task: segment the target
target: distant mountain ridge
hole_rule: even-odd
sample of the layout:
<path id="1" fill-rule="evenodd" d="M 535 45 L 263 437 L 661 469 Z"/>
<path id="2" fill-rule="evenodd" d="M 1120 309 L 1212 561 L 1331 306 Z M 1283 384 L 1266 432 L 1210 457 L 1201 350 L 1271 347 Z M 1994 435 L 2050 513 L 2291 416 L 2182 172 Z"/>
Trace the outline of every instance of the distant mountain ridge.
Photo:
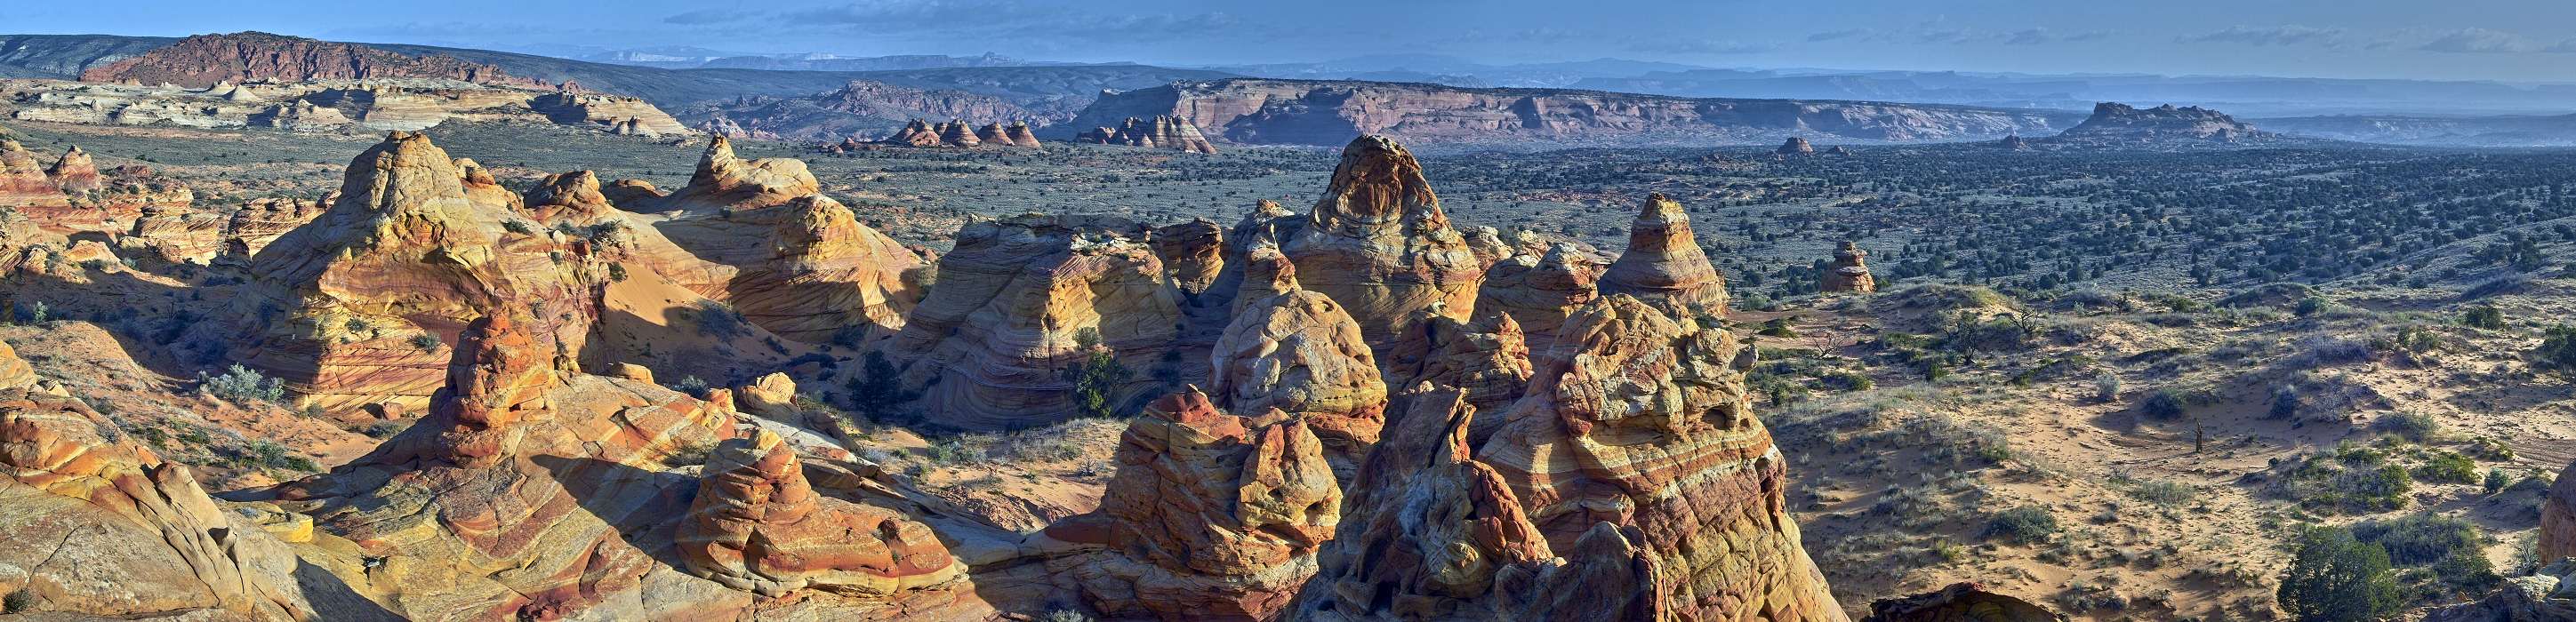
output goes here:
<path id="1" fill-rule="evenodd" d="M 1113 127 L 1127 119 L 1169 115 L 1192 120 L 1212 138 L 1246 144 L 1338 145 L 1362 134 L 1384 134 L 1422 145 L 1510 148 L 1581 146 L 1691 146 L 1772 143 L 1798 135 L 1839 138 L 1839 142 L 1907 142 L 1985 140 L 2017 133 L 2052 133 L 2079 117 L 2061 112 L 1870 102 L 1692 98 L 1562 89 L 1471 89 L 1430 84 L 1236 78 L 1182 83 L 1104 94 L 1065 128 Z"/>
<path id="2" fill-rule="evenodd" d="M 79 80 L 91 82 L 134 82 L 144 84 L 170 84 L 191 88 L 207 88 L 222 83 L 258 81 L 298 82 L 331 79 L 375 79 L 398 78 L 442 79 L 483 84 L 535 87 L 551 86 L 543 82 L 512 76 L 497 66 L 469 62 L 442 54 L 411 55 L 359 45 L 255 32 L 191 36 L 168 45 L 103 64 L 95 64 L 80 71 Z"/>

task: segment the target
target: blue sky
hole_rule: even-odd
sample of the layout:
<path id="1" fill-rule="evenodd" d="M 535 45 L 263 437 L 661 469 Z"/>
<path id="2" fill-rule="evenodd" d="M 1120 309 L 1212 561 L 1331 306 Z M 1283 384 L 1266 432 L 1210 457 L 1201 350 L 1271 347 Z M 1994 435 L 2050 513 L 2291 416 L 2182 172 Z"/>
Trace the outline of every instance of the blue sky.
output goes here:
<path id="1" fill-rule="evenodd" d="M 273 3 L 194 0 L 128 0 L 121 2 L 0 1 L 0 32 L 166 35 L 257 30 L 341 40 L 420 43 L 523 50 L 554 46 L 612 49 L 676 44 L 748 52 L 829 52 L 849 55 L 998 53 L 1021 58 L 1193 65 L 1309 61 L 1373 54 L 1435 53 L 1488 62 L 1530 62 L 1615 57 L 1733 67 L 1794 67 L 1993 71 L 2205 74 L 2576 81 L 2576 0 L 2170 0 L 2097 2 L 2032 0 L 1698 0 L 1090 0 L 833 0 L 556 2 L 543 0 L 356 1 L 284 11 Z"/>

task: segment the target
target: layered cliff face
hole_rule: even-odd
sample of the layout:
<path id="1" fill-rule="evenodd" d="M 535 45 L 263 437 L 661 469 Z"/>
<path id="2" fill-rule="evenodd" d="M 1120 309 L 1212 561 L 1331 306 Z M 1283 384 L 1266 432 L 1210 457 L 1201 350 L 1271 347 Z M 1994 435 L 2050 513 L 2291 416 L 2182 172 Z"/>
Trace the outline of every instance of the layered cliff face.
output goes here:
<path id="1" fill-rule="evenodd" d="M 15 140 L 0 137 L 0 205 L 22 210 L 31 209 L 61 209 L 69 206 L 69 198 L 47 174 L 37 155 Z"/>
<path id="2" fill-rule="evenodd" d="M 1462 316 L 1472 309 L 1484 266 L 1447 218 L 1414 157 L 1399 144 L 1384 137 L 1366 136 L 1349 142 L 1326 192 L 1303 225 L 1287 235 L 1280 247 L 1297 269 L 1302 285 L 1342 303 L 1360 325 L 1371 347 L 1383 350 L 1418 312 L 1438 306 L 1446 314 Z"/>
<path id="3" fill-rule="evenodd" d="M 40 395 L 13 389 L 0 392 L 0 524 L 9 525 L 7 539 L 20 546 L 0 547 L 0 562 L 14 570 L 0 581 L 0 590 L 25 595 L 23 604 L 13 597 L 9 613 L 41 617 L 133 619 L 183 616 L 227 620 L 315 620 L 297 579 L 297 556 L 247 517 L 222 509 L 201 488 L 187 465 L 164 461 L 146 447 L 117 431 L 117 422 L 73 398 Z"/>
<path id="4" fill-rule="evenodd" d="M 1274 410 L 1243 416 L 1221 410 L 1204 394 L 1192 389 L 1158 399 L 1128 426 L 1116 453 L 1117 468 L 1098 513 L 1050 526 L 1047 535 L 1071 542 L 1105 545 L 1105 550 L 1078 560 L 1065 569 L 1094 607 L 1113 615 L 1148 615 L 1166 619 L 1275 620 L 1315 569 L 1314 553 L 1337 526 L 1343 497 L 1325 457 L 1325 447 L 1307 420 Z"/>
<path id="5" fill-rule="evenodd" d="M 135 82 L 145 84 L 168 83 L 190 88 L 207 88 L 223 82 L 276 81 L 293 82 L 323 79 L 432 78 L 480 83 L 548 86 L 541 82 L 510 76 L 499 68 L 436 55 L 417 57 L 363 46 L 254 32 L 192 36 L 171 45 L 83 71 L 80 79 L 91 82 Z"/>
<path id="6" fill-rule="evenodd" d="M 1172 115 L 1155 115 L 1149 120 L 1132 116 L 1113 126 L 1100 126 L 1076 135 L 1075 141 L 1088 143 L 1164 149 L 1207 154 L 1215 153 L 1214 147 L 1197 125 L 1185 117 Z"/>
<path id="7" fill-rule="evenodd" d="M 559 91 L 531 98 L 526 105 L 557 123 L 565 125 L 600 127 L 619 134 L 655 136 L 691 133 L 688 129 L 668 114 L 639 98 L 567 91 Z"/>
<path id="8" fill-rule="evenodd" d="M 1479 449 L 1477 458 L 1501 473 L 1550 542 L 1564 549 L 1613 525 L 1638 548 L 1637 558 L 1654 565 L 1652 608 L 1686 618 L 1727 617 L 1760 610 L 1775 619 L 1844 620 L 1821 575 L 1800 546 L 1798 528 L 1785 509 L 1785 466 L 1766 429 L 1750 410 L 1743 382 L 1741 344 L 1727 331 L 1671 317 L 1632 297 L 1615 295 L 1590 304 L 1567 321 L 1555 342 L 1540 351 L 1528 395 L 1505 411 L 1506 422 Z"/>
<path id="9" fill-rule="evenodd" d="M 1728 296 L 1723 276 L 1717 272 L 1697 240 L 1686 211 L 1679 203 L 1657 193 L 1649 196 L 1632 224 L 1628 247 L 1601 276 L 1600 289 L 1604 294 L 1628 294 L 1678 317 L 1725 316 Z"/>
<path id="10" fill-rule="evenodd" d="M 352 161 L 337 202 L 315 220 L 278 238 L 250 259 L 251 272 L 260 277 L 236 305 L 238 332 L 216 338 L 251 341 L 237 353 L 249 364 L 281 380 L 300 402 L 339 412 L 382 401 L 418 409 L 444 381 L 447 343 L 469 322 L 505 306 L 538 311 L 529 329 L 549 352 L 579 352 L 593 312 L 584 286 L 558 267 L 541 241 L 519 235 L 506 242 L 501 222 L 511 205 L 476 203 L 468 189 L 467 173 L 424 135 L 396 132 Z M 485 200 L 518 199 L 504 191 Z"/>
<path id="11" fill-rule="evenodd" d="M 1173 347 L 1184 323 L 1176 291 L 1165 284 L 1164 269 L 1148 242 L 1149 228 L 1115 217 L 1028 215 L 971 223 L 959 230 L 954 250 L 938 258 L 936 286 L 906 318 L 907 323 L 881 350 L 904 363 L 906 382 L 924 389 L 919 404 L 937 424 L 974 429 L 1022 427 L 1075 415 L 1074 383 L 1063 371 L 1091 358 L 1092 348 L 1102 348 L 1132 374 L 1108 387 L 1109 402 L 1130 403 L 1153 381 L 1140 371 L 1154 369 Z"/>
<path id="12" fill-rule="evenodd" d="M 884 597 L 906 590 L 950 581 L 962 575 L 963 568 L 925 525 L 888 510 L 820 495 L 808 481 L 795 450 L 775 434 L 761 430 L 751 436 L 725 440 L 712 452 L 687 519 L 673 536 L 686 565 L 694 573 L 733 588 L 774 597 L 807 587 L 859 597 Z"/>
<path id="13" fill-rule="evenodd" d="M 1074 127 L 1111 127 L 1125 119 L 1167 115 L 1193 120 L 1213 137 L 1236 143 L 1334 145 L 1361 134 L 1383 134 L 1414 143 L 1528 148 L 1532 145 L 1699 146 L 1714 142 L 1750 144 L 1777 142 L 1794 133 L 1823 133 L 1854 140 L 1898 142 L 1994 139 L 2013 133 L 2053 130 L 2048 115 L 2036 112 L 1954 106 L 1862 102 L 1692 98 L 1554 89 L 1478 89 L 1407 83 L 1237 78 L 1194 82 L 1105 94 L 1069 124 Z"/>
<path id="14" fill-rule="evenodd" d="M 1533 372 L 1527 337 L 1508 313 L 1483 314 L 1471 323 L 1426 310 L 1418 323 L 1408 329 L 1382 359 L 1388 385 L 1396 391 L 1395 404 L 1389 411 L 1390 428 L 1394 417 L 1410 411 L 1410 402 L 1423 394 L 1444 390 L 1461 391 L 1465 402 L 1483 412 L 1492 412 L 1520 398 Z M 1491 430 L 1491 423 L 1480 429 Z"/>
<path id="15" fill-rule="evenodd" d="M 1348 475 L 1378 440 L 1388 393 L 1374 357 L 1356 321 L 1330 297 L 1298 287 L 1293 266 L 1279 252 L 1265 247 L 1251 253 L 1254 270 L 1274 293 L 1244 302 L 1211 351 L 1211 383 L 1220 406 L 1235 413 L 1258 413 L 1275 409 L 1303 419 L 1325 443 L 1327 454 L 1339 473 Z"/>
<path id="16" fill-rule="evenodd" d="M 1865 261 L 1867 253 L 1853 242 L 1845 241 L 1840 246 L 1833 261 L 1821 276 L 1821 290 L 1829 292 L 1868 293 L 1876 291 L 1877 287 L 1873 276 Z"/>

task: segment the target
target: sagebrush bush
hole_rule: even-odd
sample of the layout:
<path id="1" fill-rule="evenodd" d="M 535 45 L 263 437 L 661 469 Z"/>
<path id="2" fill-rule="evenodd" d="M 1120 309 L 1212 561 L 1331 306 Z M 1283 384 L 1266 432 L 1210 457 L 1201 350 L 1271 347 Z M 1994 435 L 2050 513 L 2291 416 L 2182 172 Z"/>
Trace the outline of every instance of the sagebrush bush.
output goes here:
<path id="1" fill-rule="evenodd" d="M 2042 541 L 2057 533 L 2061 528 L 2057 520 L 2043 506 L 2027 505 L 2002 511 L 1991 517 L 1983 533 L 1987 537 L 1999 537 L 2022 543 L 2029 543 Z"/>

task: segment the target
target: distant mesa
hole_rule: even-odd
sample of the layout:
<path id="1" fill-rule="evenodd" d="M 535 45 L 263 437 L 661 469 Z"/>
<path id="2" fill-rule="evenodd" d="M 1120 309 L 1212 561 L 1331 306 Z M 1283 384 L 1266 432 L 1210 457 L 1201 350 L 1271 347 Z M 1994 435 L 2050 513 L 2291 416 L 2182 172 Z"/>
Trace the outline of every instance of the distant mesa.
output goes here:
<path id="1" fill-rule="evenodd" d="M 2081 124 L 2049 139 L 2047 142 L 2081 144 L 2111 144 L 2130 143 L 2175 144 L 2203 143 L 2230 144 L 2275 141 L 2283 137 L 2278 134 L 2262 131 L 2218 111 L 2199 107 L 2178 107 L 2168 104 L 2153 108 L 2141 109 L 2115 102 L 2104 102 L 2096 105 L 2092 116 Z"/>
<path id="2" fill-rule="evenodd" d="M 1135 117 L 1129 117 L 1115 128 L 1103 126 L 1079 134 L 1075 137 L 1078 142 L 1166 149 L 1207 154 L 1215 154 L 1215 149 L 1196 124 L 1184 117 L 1172 115 L 1157 115 L 1149 121 Z"/>
<path id="3" fill-rule="evenodd" d="M 444 79 L 481 84 L 532 87 L 553 86 L 545 82 L 510 75 L 497 66 L 474 63 L 442 55 L 413 56 L 356 44 L 330 42 L 258 32 L 194 35 L 172 45 L 84 71 L 79 78 L 86 82 L 123 82 L 148 85 L 169 84 L 192 89 L 206 89 L 230 82 L 411 78 Z"/>
<path id="4" fill-rule="evenodd" d="M 694 106 L 683 115 L 729 126 L 727 133 L 768 138 L 828 142 L 851 136 L 862 142 L 882 136 L 905 120 L 950 119 L 1016 120 L 1040 125 L 1070 120 L 1077 102 L 1033 103 L 1025 106 L 1003 97 L 957 89 L 908 87 L 867 80 L 852 80 L 831 91 L 795 97 L 739 96 L 724 102 Z M 945 124 L 921 123 L 935 132 L 944 132 Z M 982 126 L 969 124 L 964 131 L 973 136 Z M 992 142 L 976 135 L 977 142 Z M 920 129 L 906 126 L 906 133 Z"/>

